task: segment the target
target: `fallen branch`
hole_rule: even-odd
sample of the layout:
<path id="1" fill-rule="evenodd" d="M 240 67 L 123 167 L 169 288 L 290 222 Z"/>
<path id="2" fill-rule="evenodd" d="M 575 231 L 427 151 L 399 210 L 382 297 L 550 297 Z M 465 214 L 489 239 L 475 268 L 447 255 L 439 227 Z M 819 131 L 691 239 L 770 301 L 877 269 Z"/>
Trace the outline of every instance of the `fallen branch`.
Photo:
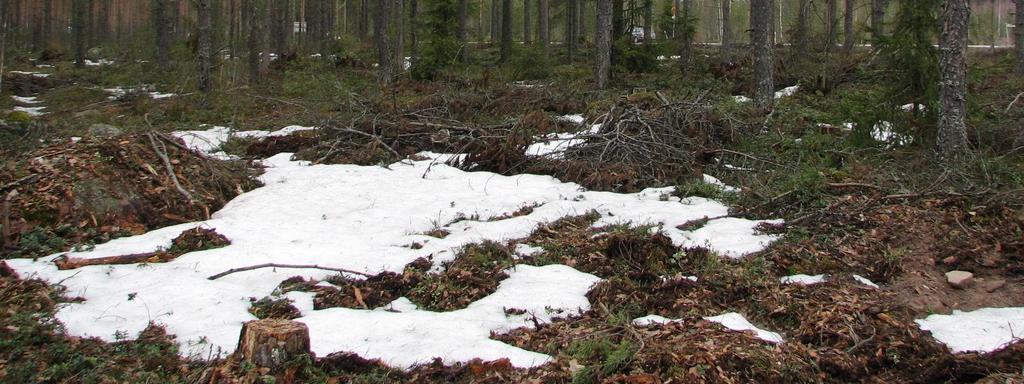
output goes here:
<path id="1" fill-rule="evenodd" d="M 882 190 L 882 188 L 875 185 L 860 183 L 828 183 L 827 185 L 832 188 L 861 188 L 878 190 Z"/>
<path id="2" fill-rule="evenodd" d="M 166 148 L 162 151 L 157 145 L 157 141 L 154 137 L 153 133 L 146 133 L 149 139 L 152 147 L 157 155 L 161 158 L 170 177 L 177 190 L 187 199 L 190 203 L 194 201 L 192 195 L 182 187 L 175 173 L 171 162 L 165 152 Z"/>
<path id="3" fill-rule="evenodd" d="M 64 270 L 75 269 L 87 266 L 104 265 L 119 265 L 145 263 L 165 263 L 175 259 L 181 255 L 164 251 L 153 252 L 125 255 L 94 258 L 76 258 L 65 255 L 60 256 L 54 259 L 53 262 L 59 270 Z"/>
<path id="4" fill-rule="evenodd" d="M 0 186 L 0 193 L 2 193 L 27 183 L 33 182 L 40 177 L 38 174 L 31 174 L 31 175 L 23 177 L 19 179 Z"/>
<path id="5" fill-rule="evenodd" d="M 394 155 L 397 160 L 401 160 L 403 157 L 395 150 L 390 146 L 385 143 L 379 136 L 365 132 L 349 128 L 336 128 L 339 130 L 345 132 L 352 133 L 368 137 L 373 139 L 390 151 Z"/>
<path id="6" fill-rule="evenodd" d="M 223 272 L 208 277 L 209 280 L 215 280 L 228 275 L 235 273 L 265 268 L 279 268 L 302 269 L 318 269 L 351 274 L 367 277 L 375 276 L 370 274 L 341 268 L 321 266 L 317 265 L 295 265 L 271 263 L 262 264 L 237 268 L 233 268 Z"/>
<path id="7" fill-rule="evenodd" d="M 1024 97 L 1024 92 L 1022 92 L 1016 95 L 1016 96 L 1007 107 L 1004 113 L 1009 113 L 1009 112 L 1014 105 L 1023 95 Z"/>

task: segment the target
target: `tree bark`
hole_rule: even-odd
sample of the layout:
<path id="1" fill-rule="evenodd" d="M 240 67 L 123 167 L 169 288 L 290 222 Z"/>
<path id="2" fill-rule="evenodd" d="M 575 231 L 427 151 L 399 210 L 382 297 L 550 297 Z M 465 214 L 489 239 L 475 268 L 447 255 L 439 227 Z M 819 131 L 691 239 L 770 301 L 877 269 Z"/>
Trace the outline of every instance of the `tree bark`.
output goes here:
<path id="1" fill-rule="evenodd" d="M 844 23 L 844 45 L 843 43 L 844 52 L 849 53 L 852 51 L 855 42 L 854 25 L 854 17 L 855 7 L 854 0 L 845 0 Z"/>
<path id="2" fill-rule="evenodd" d="M 167 68 L 169 65 L 169 37 L 170 32 L 168 28 L 170 24 L 168 4 L 167 0 L 153 0 L 152 21 L 155 36 L 156 60 L 157 64 L 162 68 Z M 75 1 L 76 6 L 80 1 Z"/>
<path id="3" fill-rule="evenodd" d="M 468 63 L 468 57 L 467 51 L 468 47 L 468 24 L 469 0 L 458 0 L 458 17 L 457 38 L 461 48 L 459 52 L 459 57 L 463 63 Z"/>
<path id="4" fill-rule="evenodd" d="M 684 68 L 689 65 L 691 58 L 692 45 L 694 36 L 694 27 L 692 17 L 692 0 L 681 0 L 682 8 L 680 14 L 680 18 L 683 29 L 679 35 L 681 37 L 680 42 L 680 58 L 679 63 Z"/>
<path id="5" fill-rule="evenodd" d="M 390 46 L 390 41 L 388 29 L 389 4 L 391 0 L 377 0 L 375 12 L 374 29 L 374 36 L 378 57 L 378 80 L 383 84 L 390 84 L 393 80 L 393 75 L 394 64 L 392 58 L 392 49 Z"/>
<path id="6" fill-rule="evenodd" d="M 942 33 L 940 39 L 940 72 L 941 78 L 939 91 L 940 113 L 938 125 L 938 146 L 947 166 L 959 166 L 955 163 L 964 156 L 967 150 L 966 121 L 966 53 L 970 13 L 969 0 L 946 0 L 942 12 Z"/>
<path id="7" fill-rule="evenodd" d="M 250 86 L 254 86 L 258 84 L 260 79 L 261 51 L 262 47 L 261 43 L 263 32 L 262 22 L 265 12 L 263 9 L 266 0 L 247 0 L 248 10 L 246 11 L 247 23 L 249 28 L 247 40 L 249 76 L 249 82 Z"/>
<path id="8" fill-rule="evenodd" d="M 576 35 L 577 30 L 576 23 L 578 21 L 577 14 L 579 8 L 579 4 L 578 0 L 567 0 L 566 25 L 566 41 L 568 57 L 568 62 L 570 63 L 574 62 L 576 54 L 578 50 L 578 39 Z"/>
<path id="9" fill-rule="evenodd" d="M 369 12 L 369 4 L 370 0 L 361 0 L 361 4 L 359 12 L 358 27 L 358 35 L 360 39 L 365 41 L 368 35 L 370 21 Z"/>
<path id="10" fill-rule="evenodd" d="M 871 24 L 872 30 L 872 37 L 877 42 L 878 40 L 886 35 L 885 24 L 885 14 L 889 1 L 890 0 L 873 0 L 872 3 Z"/>
<path id="11" fill-rule="evenodd" d="M 491 41 L 492 43 L 500 41 L 500 19 L 499 0 L 491 0 L 491 21 L 490 25 Z"/>
<path id="12" fill-rule="evenodd" d="M 410 56 L 414 58 L 418 57 L 419 29 L 418 27 L 419 23 L 419 7 L 418 0 L 410 0 L 409 9 L 409 17 L 410 41 L 409 45 L 410 49 Z"/>
<path id="13" fill-rule="evenodd" d="M 1015 20 L 1014 37 L 1016 56 L 1016 72 L 1019 74 L 1024 75 L 1024 0 L 1015 0 Z"/>
<path id="14" fill-rule="evenodd" d="M 614 40 L 624 36 L 625 32 L 624 7 L 624 0 L 611 0 L 612 38 Z"/>
<path id="15" fill-rule="evenodd" d="M 793 53 L 798 57 L 806 57 L 809 51 L 810 19 L 810 0 L 798 0 L 798 16 L 797 25 L 794 34 L 795 43 L 793 46 Z"/>
<path id="16" fill-rule="evenodd" d="M 827 53 L 833 52 L 837 41 L 838 25 L 838 15 L 837 0 L 826 0 L 826 31 L 824 51 Z"/>
<path id="17" fill-rule="evenodd" d="M 542 54 L 545 59 L 548 57 L 549 51 L 550 36 L 549 33 L 549 0 L 538 0 L 538 25 L 539 41 L 541 46 Z"/>
<path id="18" fill-rule="evenodd" d="M 400 74 L 404 71 L 405 60 L 404 49 L 405 21 L 404 14 L 404 0 L 393 0 L 394 9 L 393 13 L 395 29 L 393 45 L 393 57 L 394 73 L 395 75 Z"/>
<path id="19" fill-rule="evenodd" d="M 258 368 L 268 369 L 270 374 L 275 376 L 277 382 L 294 382 L 297 367 L 289 367 L 289 363 L 305 355 L 312 355 L 310 348 L 310 339 L 308 327 L 304 323 L 282 319 L 264 319 L 244 323 L 240 335 L 236 352 L 242 362 L 248 363 Z"/>
<path id="20" fill-rule="evenodd" d="M 732 45 L 733 43 L 731 21 L 731 0 L 721 0 L 722 28 L 722 43 L 721 47 L 722 53 L 722 61 L 729 62 L 732 60 Z"/>
<path id="21" fill-rule="evenodd" d="M 530 0 L 523 0 L 523 40 L 524 44 L 528 44 L 532 42 L 531 29 L 531 5 Z"/>
<path id="22" fill-rule="evenodd" d="M 644 14 L 643 19 L 643 25 L 644 41 L 648 44 L 652 43 L 653 38 L 652 34 L 653 30 L 653 0 L 644 0 L 643 5 L 643 10 Z"/>
<path id="23" fill-rule="evenodd" d="M 86 26 L 87 8 L 89 5 L 87 1 L 78 0 L 73 2 L 72 7 L 72 16 L 71 25 L 74 38 L 73 42 L 74 46 L 75 66 L 78 68 L 85 68 L 86 36 L 87 38 Z M 163 0 L 156 0 L 159 2 Z"/>
<path id="24" fill-rule="evenodd" d="M 597 12 L 595 30 L 596 56 L 595 61 L 595 81 L 597 88 L 604 89 L 608 86 L 610 74 L 611 59 L 612 27 L 613 29 L 611 17 L 613 0 L 597 0 Z"/>
<path id="25" fill-rule="evenodd" d="M 502 63 L 506 63 L 510 60 L 512 45 L 512 0 L 501 0 L 502 5 L 501 16 L 501 34 L 500 61 Z"/>
<path id="26" fill-rule="evenodd" d="M 207 95 L 212 91 L 212 58 L 213 54 L 212 39 L 212 19 L 210 6 L 211 0 L 196 0 L 198 25 L 198 43 L 199 79 L 199 91 Z"/>
<path id="27" fill-rule="evenodd" d="M 755 84 L 754 101 L 759 108 L 770 111 L 773 105 L 774 93 L 772 47 L 770 43 L 769 29 L 772 21 L 772 0 L 751 0 L 751 37 L 755 62 L 754 67 Z"/>

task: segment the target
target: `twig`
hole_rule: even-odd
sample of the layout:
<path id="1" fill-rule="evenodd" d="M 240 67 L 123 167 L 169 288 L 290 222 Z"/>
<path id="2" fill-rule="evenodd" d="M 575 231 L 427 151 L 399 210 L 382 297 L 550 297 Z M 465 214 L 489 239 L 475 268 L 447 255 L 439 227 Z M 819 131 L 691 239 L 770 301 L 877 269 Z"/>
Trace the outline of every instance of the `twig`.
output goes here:
<path id="1" fill-rule="evenodd" d="M 0 187 L 0 193 L 2 193 L 26 183 L 34 182 L 35 180 L 39 178 L 39 174 L 32 174 L 6 184 Z"/>
<path id="2" fill-rule="evenodd" d="M 373 275 L 366 273 L 340 268 L 315 265 L 297 265 L 270 263 L 237 268 L 233 268 L 223 272 L 208 277 L 209 280 L 214 280 L 235 273 L 265 268 L 280 268 L 303 269 L 318 269 L 331 271 L 358 275 L 366 277 L 372 277 Z"/>
<path id="3" fill-rule="evenodd" d="M 173 167 L 166 153 L 159 148 L 152 132 L 146 134 L 150 141 L 152 147 L 157 155 L 161 158 L 170 177 L 176 188 L 190 203 L 194 202 L 193 198 L 190 193 L 183 188 L 174 172 Z"/>
<path id="4" fill-rule="evenodd" d="M 882 190 L 882 188 L 875 185 L 860 183 L 828 183 L 827 185 L 832 188 L 862 188 L 878 190 Z"/>
<path id="5" fill-rule="evenodd" d="M 1009 113 L 1009 112 L 1016 102 L 1023 96 L 1024 96 L 1024 92 L 1022 92 L 1016 95 L 1016 96 L 1007 107 L 1004 113 Z"/>
<path id="6" fill-rule="evenodd" d="M 390 151 L 396 158 L 396 160 L 401 160 L 403 157 L 395 150 L 390 146 L 385 143 L 379 136 L 365 132 L 349 128 L 335 128 L 341 131 L 346 132 L 352 133 L 368 137 L 373 139 Z"/>

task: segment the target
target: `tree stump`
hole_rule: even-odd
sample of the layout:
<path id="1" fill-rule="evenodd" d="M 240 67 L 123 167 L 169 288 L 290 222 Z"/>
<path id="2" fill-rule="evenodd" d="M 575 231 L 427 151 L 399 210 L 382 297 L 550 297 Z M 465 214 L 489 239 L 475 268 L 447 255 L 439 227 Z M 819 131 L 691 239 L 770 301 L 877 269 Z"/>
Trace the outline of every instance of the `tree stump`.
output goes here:
<path id="1" fill-rule="evenodd" d="M 243 325 L 236 353 L 242 361 L 267 370 L 269 374 L 276 376 L 293 376 L 296 367 L 289 365 L 305 355 L 312 355 L 310 348 L 310 339 L 308 327 L 303 323 L 282 319 L 265 319 L 247 322 Z"/>

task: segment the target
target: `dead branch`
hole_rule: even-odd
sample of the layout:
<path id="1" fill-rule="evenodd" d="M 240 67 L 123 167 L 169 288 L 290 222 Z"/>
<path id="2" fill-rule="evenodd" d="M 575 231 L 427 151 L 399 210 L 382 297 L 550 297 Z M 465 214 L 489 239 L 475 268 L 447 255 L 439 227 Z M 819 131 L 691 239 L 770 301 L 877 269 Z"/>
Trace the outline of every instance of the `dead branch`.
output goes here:
<path id="1" fill-rule="evenodd" d="M 1022 92 L 1016 95 L 1016 96 L 1007 107 L 1004 113 L 1009 113 L 1012 108 L 1024 94 L 1024 92 Z"/>
<path id="2" fill-rule="evenodd" d="M 209 280 L 215 280 L 228 275 L 240 272 L 266 268 L 277 268 L 300 269 L 318 269 L 351 274 L 367 277 L 372 277 L 373 275 L 367 273 L 341 268 L 313 265 L 297 265 L 270 263 L 237 268 L 233 268 L 223 272 L 208 277 Z"/>
<path id="3" fill-rule="evenodd" d="M 2 193 L 22 185 L 33 182 L 39 178 L 39 174 L 32 174 L 27 176 L 0 186 L 0 193 Z"/>
<path id="4" fill-rule="evenodd" d="M 166 153 L 166 147 L 162 150 L 158 147 L 156 139 L 154 137 L 153 133 L 146 133 L 149 139 L 152 147 L 157 155 L 161 158 L 168 173 L 173 183 L 178 191 L 191 203 L 194 201 L 190 193 L 183 188 L 178 179 L 175 173 L 171 162 Z"/>
<path id="5" fill-rule="evenodd" d="M 104 265 L 118 265 L 148 263 L 165 263 L 175 259 L 181 255 L 163 251 L 125 255 L 94 258 L 76 258 L 65 255 L 61 255 L 53 260 L 54 264 L 61 270 L 75 269 L 87 266 Z"/>

